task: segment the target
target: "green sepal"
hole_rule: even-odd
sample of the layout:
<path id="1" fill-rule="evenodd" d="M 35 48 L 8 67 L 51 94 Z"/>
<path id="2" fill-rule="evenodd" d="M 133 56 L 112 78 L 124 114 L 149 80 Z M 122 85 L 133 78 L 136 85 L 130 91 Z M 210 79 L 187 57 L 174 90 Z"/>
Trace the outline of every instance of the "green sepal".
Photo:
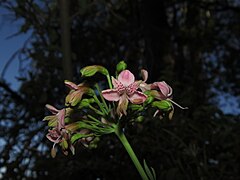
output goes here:
<path id="1" fill-rule="evenodd" d="M 152 106 L 155 107 L 156 107 L 161 110 L 165 112 L 170 111 L 172 108 L 172 103 L 170 101 L 164 100 L 160 100 L 162 101 L 156 101 L 152 102 Z"/>
<path id="2" fill-rule="evenodd" d="M 49 128 L 50 127 L 54 127 L 57 126 L 57 117 L 53 119 L 51 119 L 48 123 Z"/>
<path id="3" fill-rule="evenodd" d="M 100 141 L 100 138 L 98 137 L 96 137 L 89 143 L 88 148 L 91 149 L 96 149 L 99 141 Z"/>
<path id="4" fill-rule="evenodd" d="M 43 121 L 48 121 L 52 120 L 55 116 L 56 115 L 50 115 L 45 117 L 44 117 Z"/>
<path id="5" fill-rule="evenodd" d="M 90 99 L 82 99 L 79 104 L 78 107 L 78 108 L 82 109 L 80 108 L 85 108 L 89 107 L 90 104 L 96 101 L 92 98 Z"/>
<path id="6" fill-rule="evenodd" d="M 117 64 L 116 69 L 117 73 L 118 73 L 126 69 L 127 68 L 127 64 L 123 61 L 121 61 Z"/>
<path id="7" fill-rule="evenodd" d="M 68 143 L 64 138 L 63 141 L 61 143 L 61 147 L 64 149 L 68 149 Z"/>
<path id="8" fill-rule="evenodd" d="M 71 143 L 73 143 L 78 140 L 82 138 L 84 138 L 92 136 L 92 135 L 87 134 L 83 134 L 78 133 L 74 134 L 71 138 Z"/>
<path id="9" fill-rule="evenodd" d="M 144 108 L 140 105 L 136 104 L 130 104 L 129 107 L 131 110 L 136 111 L 140 111 Z"/>
<path id="10" fill-rule="evenodd" d="M 82 75 L 82 77 L 90 77 L 94 75 L 98 72 L 104 75 L 109 75 L 109 74 L 108 70 L 104 67 L 99 65 L 93 65 L 91 66 L 87 66 L 81 69 L 80 71 Z"/>
<path id="11" fill-rule="evenodd" d="M 146 105 L 152 103 L 154 101 L 154 97 L 149 95 L 144 103 Z"/>

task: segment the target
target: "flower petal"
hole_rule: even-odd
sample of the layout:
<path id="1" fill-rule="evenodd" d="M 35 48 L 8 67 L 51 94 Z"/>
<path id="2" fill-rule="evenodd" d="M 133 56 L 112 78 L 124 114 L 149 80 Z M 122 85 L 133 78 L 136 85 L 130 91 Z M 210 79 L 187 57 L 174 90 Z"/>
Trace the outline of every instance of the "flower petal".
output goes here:
<path id="1" fill-rule="evenodd" d="M 65 104 L 67 105 L 76 106 L 81 100 L 84 92 L 79 89 L 80 90 L 74 91 L 70 91 L 70 92 L 66 97 L 65 102 L 66 102 Z"/>
<path id="2" fill-rule="evenodd" d="M 116 79 L 113 77 L 112 78 L 112 83 L 114 88 L 118 88 L 116 87 L 120 86 L 118 85 L 122 83 L 120 82 Z"/>
<path id="3" fill-rule="evenodd" d="M 169 97 L 172 95 L 172 88 L 164 81 L 160 82 L 157 83 L 159 84 L 157 84 L 160 90 L 164 96 Z"/>
<path id="4" fill-rule="evenodd" d="M 61 141 L 61 133 L 60 135 L 59 131 L 56 130 L 58 129 L 51 129 L 53 130 L 48 130 L 48 134 L 46 136 L 51 142 L 58 143 Z"/>
<path id="5" fill-rule="evenodd" d="M 65 115 L 65 109 L 62 109 L 62 111 L 61 109 L 57 115 L 58 121 L 58 129 L 59 131 L 63 128 L 65 127 L 65 121 L 64 123 Z"/>
<path id="6" fill-rule="evenodd" d="M 146 82 L 148 78 L 148 70 L 147 72 L 144 68 L 143 70 L 142 68 L 141 73 L 143 80 L 143 82 Z"/>
<path id="7" fill-rule="evenodd" d="M 78 85 L 77 85 L 74 83 L 70 81 L 65 80 L 65 82 L 64 82 L 66 86 L 73 90 L 75 90 L 79 89 Z"/>
<path id="8" fill-rule="evenodd" d="M 56 114 L 60 111 L 51 105 L 47 104 L 46 104 L 45 106 L 52 114 Z"/>
<path id="9" fill-rule="evenodd" d="M 106 89 L 108 90 L 103 90 L 102 93 L 103 97 L 107 100 L 110 101 L 119 101 L 120 97 L 120 96 L 117 90 L 115 89 Z"/>
<path id="10" fill-rule="evenodd" d="M 140 89 L 144 92 L 151 89 L 151 84 L 148 84 L 144 82 L 142 82 L 139 86 Z"/>
<path id="11" fill-rule="evenodd" d="M 126 94 L 125 94 L 121 96 L 118 104 L 117 111 L 117 115 L 118 113 L 120 117 L 121 116 L 124 115 L 122 114 L 127 115 L 127 112 L 126 112 L 128 105 L 128 101 L 129 103 L 127 96 L 126 98 Z"/>
<path id="12" fill-rule="evenodd" d="M 133 74 L 128 70 L 125 70 L 121 72 L 118 77 L 118 81 L 119 81 L 126 87 L 133 83 L 135 80 L 135 78 Z"/>
<path id="13" fill-rule="evenodd" d="M 130 103 L 137 104 L 142 104 L 147 98 L 147 96 L 141 92 L 137 91 L 136 91 L 130 96 L 128 96 L 128 99 L 132 102 Z"/>

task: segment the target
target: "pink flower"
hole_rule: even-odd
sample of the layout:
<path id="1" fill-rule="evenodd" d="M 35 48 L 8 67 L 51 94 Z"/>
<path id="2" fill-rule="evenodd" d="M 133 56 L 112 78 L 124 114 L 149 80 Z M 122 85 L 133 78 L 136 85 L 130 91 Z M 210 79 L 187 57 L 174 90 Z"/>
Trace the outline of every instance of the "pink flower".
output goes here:
<path id="1" fill-rule="evenodd" d="M 63 128 L 65 128 L 65 121 L 64 123 L 65 115 L 65 109 L 63 109 L 59 110 L 54 107 L 51 105 L 47 104 L 46 107 L 53 115 L 49 116 L 45 116 L 47 117 L 43 119 L 45 120 L 49 120 L 51 122 L 49 123 L 53 125 L 51 126 L 57 126 L 57 127 L 59 130 Z"/>
<path id="2" fill-rule="evenodd" d="M 116 79 L 112 77 L 112 81 L 114 88 L 115 89 L 109 89 L 102 91 L 102 94 L 105 99 L 109 101 L 119 101 L 117 109 L 117 113 L 121 116 L 122 114 L 126 115 L 127 114 L 126 112 L 128 104 L 129 101 L 134 104 L 140 104 L 144 102 L 146 100 L 147 96 L 141 92 L 136 90 L 140 87 L 139 86 L 140 83 L 135 81 L 135 78 L 133 74 L 128 70 L 124 70 L 119 74 L 118 79 Z"/>
<path id="3" fill-rule="evenodd" d="M 159 90 L 155 92 L 154 95 L 156 99 L 163 100 L 171 98 L 170 99 L 172 98 L 172 94 L 173 90 L 172 89 L 165 81 L 160 81 L 162 82 L 156 82 L 151 85 L 151 89 L 154 89 Z"/>
<path id="4" fill-rule="evenodd" d="M 177 106 L 182 109 L 188 109 L 188 107 L 183 107 L 172 100 L 172 95 L 173 91 L 171 87 L 164 81 L 160 81 L 162 82 L 155 82 L 151 85 L 152 93 L 156 99 L 163 100 L 168 100 Z"/>
<path id="5" fill-rule="evenodd" d="M 91 93 L 91 89 L 83 84 L 76 85 L 75 83 L 69 81 L 65 81 L 65 85 L 71 89 L 71 90 L 67 96 L 66 95 L 65 104 L 66 106 L 70 105 L 71 106 L 76 106 L 81 100 L 83 95 L 85 94 L 89 94 Z"/>
<path id="6" fill-rule="evenodd" d="M 48 104 L 47 103 L 46 108 L 54 115 L 50 116 L 46 116 L 48 117 L 44 119 L 46 120 L 53 121 L 50 123 L 52 127 L 53 125 L 54 127 L 55 128 L 48 130 L 48 134 L 46 136 L 50 141 L 54 143 L 52 149 L 51 153 L 54 158 L 56 153 L 55 146 L 55 145 L 63 142 L 64 141 L 66 142 L 65 145 L 70 138 L 65 127 L 65 121 L 64 123 L 65 115 L 65 109 L 63 109 L 59 110 L 52 106 Z"/>

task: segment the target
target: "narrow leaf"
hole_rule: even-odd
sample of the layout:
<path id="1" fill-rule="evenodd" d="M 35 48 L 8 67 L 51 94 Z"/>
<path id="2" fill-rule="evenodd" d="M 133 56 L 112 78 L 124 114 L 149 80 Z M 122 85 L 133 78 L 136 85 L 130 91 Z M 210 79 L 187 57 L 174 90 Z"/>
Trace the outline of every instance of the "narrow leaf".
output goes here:
<path id="1" fill-rule="evenodd" d="M 155 180 L 154 177 L 151 172 L 148 166 L 147 165 L 145 159 L 144 162 L 144 168 L 147 174 L 150 179 L 151 180 Z"/>

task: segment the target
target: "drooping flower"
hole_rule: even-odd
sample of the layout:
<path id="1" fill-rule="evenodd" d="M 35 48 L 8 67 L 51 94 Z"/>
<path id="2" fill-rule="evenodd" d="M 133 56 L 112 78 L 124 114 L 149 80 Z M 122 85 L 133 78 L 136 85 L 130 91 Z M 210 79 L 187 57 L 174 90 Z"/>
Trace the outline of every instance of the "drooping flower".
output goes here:
<path id="1" fill-rule="evenodd" d="M 146 100 L 147 96 L 141 92 L 136 90 L 139 88 L 139 82 L 135 81 L 135 78 L 133 74 L 128 70 L 123 70 L 119 75 L 117 79 L 116 79 L 112 77 L 112 83 L 114 87 L 114 89 L 109 89 L 102 91 L 102 94 L 105 99 L 109 101 L 119 101 L 117 109 L 117 113 L 121 116 L 122 114 L 126 115 L 127 114 L 126 110 L 127 110 L 128 103 L 129 101 L 134 104 L 140 104 L 144 102 Z"/>
<path id="2" fill-rule="evenodd" d="M 65 103 L 68 107 L 68 105 L 73 106 L 75 106 L 81 101 L 83 94 L 91 94 L 91 88 L 88 87 L 83 84 L 76 85 L 75 83 L 69 81 L 65 81 L 65 85 L 71 89 L 71 90 L 67 96 L 66 95 Z"/>
<path id="3" fill-rule="evenodd" d="M 152 91 L 152 95 L 157 99 L 162 100 L 169 100 L 169 101 L 177 106 L 182 109 L 188 109 L 188 107 L 183 107 L 174 101 L 172 99 L 173 90 L 172 89 L 165 81 L 160 81 L 162 82 L 154 82 L 151 86 Z"/>
<path id="4" fill-rule="evenodd" d="M 155 98 L 161 100 L 171 99 L 172 98 L 172 94 L 173 90 L 172 89 L 165 81 L 160 81 L 162 82 L 155 82 L 151 85 L 151 89 L 156 90 L 158 91 L 153 91 Z"/>
<path id="5" fill-rule="evenodd" d="M 64 121 L 65 113 L 65 109 L 63 109 L 59 110 L 54 107 L 51 105 L 47 104 L 46 107 L 52 114 L 53 115 L 47 116 L 42 120 L 46 120 L 49 121 L 48 124 L 49 126 L 54 127 L 58 126 L 59 129 L 63 128 L 65 124 Z"/>
<path id="6" fill-rule="evenodd" d="M 65 123 L 64 119 L 65 119 L 66 110 L 64 109 L 59 110 L 52 106 L 48 104 L 47 103 L 46 108 L 54 115 L 48 116 L 43 120 L 49 120 L 50 124 L 53 128 L 49 130 L 48 129 L 48 133 L 46 136 L 50 141 L 54 143 L 52 148 L 51 153 L 52 157 L 55 157 L 56 152 L 55 147 L 56 144 L 61 144 L 64 150 L 68 149 L 68 142 L 70 138 L 70 136 L 68 132 L 65 127 Z M 66 153 L 66 151 L 65 151 L 65 155 Z"/>

